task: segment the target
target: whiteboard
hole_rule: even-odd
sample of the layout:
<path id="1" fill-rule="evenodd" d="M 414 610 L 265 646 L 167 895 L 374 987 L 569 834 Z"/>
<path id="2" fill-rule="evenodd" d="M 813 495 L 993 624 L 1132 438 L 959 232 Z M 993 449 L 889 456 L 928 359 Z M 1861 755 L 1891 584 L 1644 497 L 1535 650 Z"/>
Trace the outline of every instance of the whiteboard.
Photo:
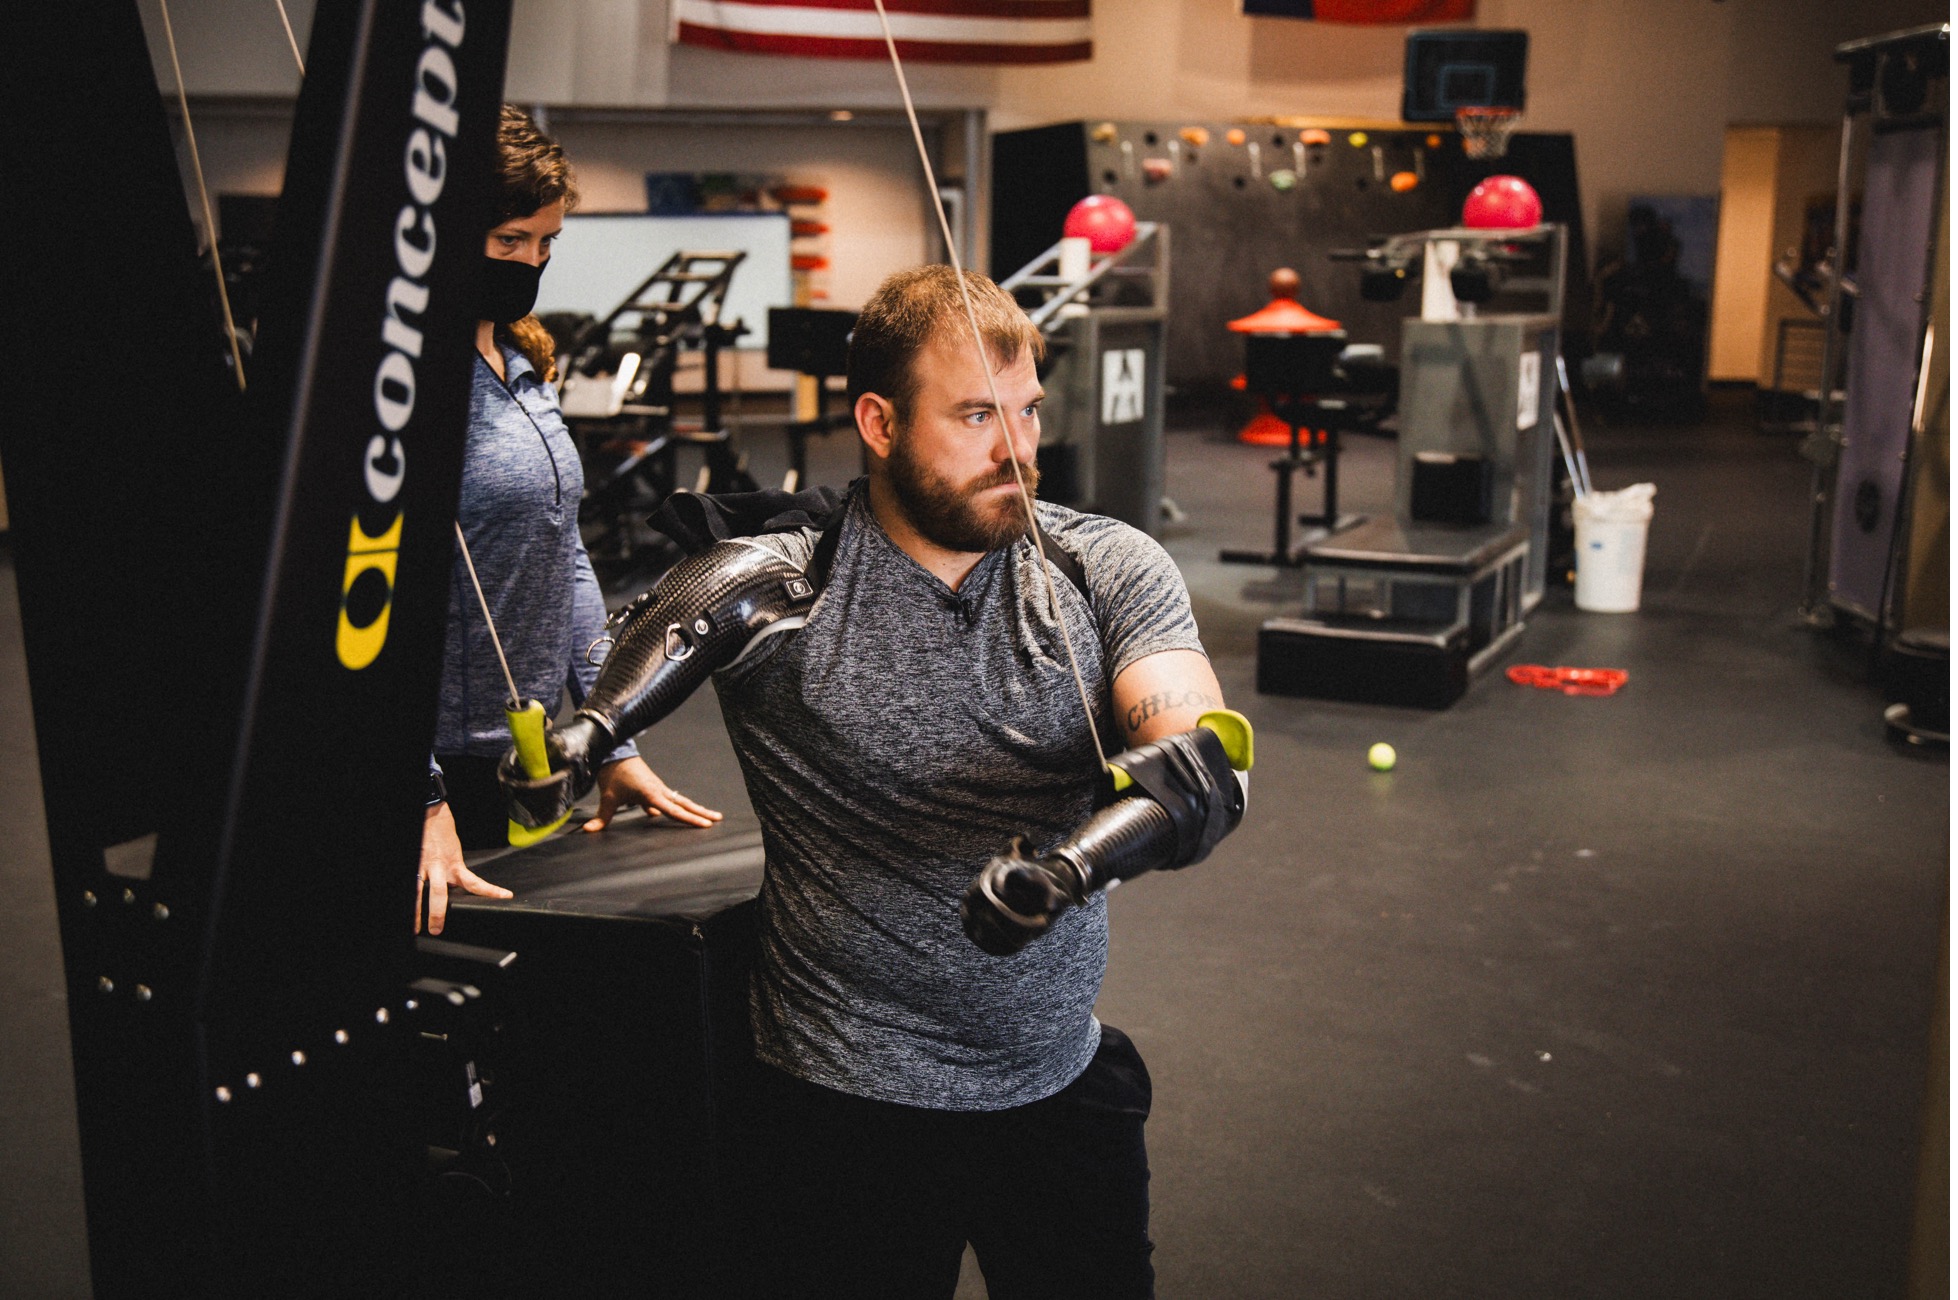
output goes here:
<path id="1" fill-rule="evenodd" d="M 748 255 L 733 273 L 722 319 L 739 319 L 750 328 L 737 345 L 746 351 L 766 348 L 767 308 L 794 306 L 790 259 L 790 223 L 787 213 L 736 213 L 683 215 L 625 214 L 573 214 L 567 218 L 539 287 L 536 312 L 584 312 L 602 320 L 676 251 L 745 251 Z"/>

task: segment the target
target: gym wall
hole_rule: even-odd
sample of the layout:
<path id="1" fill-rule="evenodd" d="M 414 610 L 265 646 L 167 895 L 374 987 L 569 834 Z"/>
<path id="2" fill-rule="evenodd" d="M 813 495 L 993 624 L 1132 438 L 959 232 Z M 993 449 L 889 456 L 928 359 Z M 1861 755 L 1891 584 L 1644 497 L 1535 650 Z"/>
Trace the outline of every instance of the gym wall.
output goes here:
<path id="1" fill-rule="evenodd" d="M 1932 0 L 1725 0 L 1480 0 L 1477 25 L 1530 30 L 1529 113 L 1523 129 L 1573 136 L 1592 255 L 1621 242 L 1626 198 L 1633 193 L 1717 194 L 1724 132 L 1730 123 L 1830 123 L 1838 117 L 1841 81 L 1829 53 L 1842 40 L 1944 19 L 1947 7 Z M 1239 16 L 1237 0 L 1101 0 L 1094 60 L 1061 66 L 996 69 L 917 65 L 906 70 L 921 106 L 985 109 L 994 130 L 1089 119 L 1214 121 L 1262 115 L 1309 115 L 1393 122 L 1398 112 L 1404 27 L 1364 28 Z M 516 0 L 508 96 L 557 107 L 889 108 L 898 102 L 890 74 L 875 63 L 771 59 L 665 44 L 666 0 Z M 205 102 L 291 95 L 298 79 L 275 10 L 261 0 L 206 0 L 172 10 L 190 90 Z M 879 259 L 928 245 L 927 218 L 912 166 L 891 152 L 854 213 L 837 218 L 837 261 L 861 256 L 863 277 L 875 280 Z M 635 170 L 649 154 L 683 146 L 647 139 L 612 157 L 605 142 L 566 139 L 588 173 Z M 202 131 L 200 147 L 232 156 L 253 175 L 279 166 L 284 142 L 264 153 L 253 139 L 223 142 L 224 124 Z M 163 86 L 172 84 L 155 0 L 140 0 Z M 740 164 L 785 150 L 761 130 L 742 138 Z M 307 0 L 288 0 L 303 49 L 311 7 Z"/>
<path id="2" fill-rule="evenodd" d="M 1808 205 L 1835 193 L 1840 125 L 1738 126 L 1727 130 L 1720 191 L 1719 232 L 1712 307 L 1709 379 L 1750 382 L 1769 388 L 1774 382 L 1778 324 L 1787 318 L 1812 327 L 1817 318 L 1773 272 L 1773 263 L 1803 242 L 1803 222 Z M 1819 333 L 1812 333 L 1791 344 L 1791 382 L 1813 383 L 1805 366 L 1794 364 L 1814 352 Z"/>
<path id="3" fill-rule="evenodd" d="M 1530 31 L 1527 131 L 1573 135 L 1592 254 L 1620 245 L 1630 194 L 1716 194 L 1719 186 L 1723 131 L 1729 122 L 1837 122 L 1843 81 L 1830 56 L 1834 45 L 1856 37 L 1947 19 L 1947 6 L 1930 0 L 1706 0 L 1478 0 L 1476 26 Z M 1097 21 L 1095 59 L 1060 76 L 1041 68 L 1002 69 L 991 111 L 996 131 L 1074 119 L 1213 119 L 1300 115 L 1395 121 L 1400 103 L 1404 27 L 1367 28 L 1237 16 L 1238 0 L 1120 0 L 1121 22 Z M 1097 14 L 1115 14 L 1113 0 L 1103 0 Z"/>
<path id="4" fill-rule="evenodd" d="M 582 211 L 638 211 L 645 206 L 645 173 L 653 171 L 702 172 L 734 170 L 784 175 L 794 182 L 821 185 L 829 190 L 824 216 L 832 227 L 830 293 L 834 306 L 860 307 L 885 275 L 922 260 L 936 241 L 928 241 L 917 211 L 922 203 L 915 148 L 907 129 L 900 125 L 798 126 L 681 125 L 647 124 L 625 118 L 595 120 L 575 109 L 553 114 L 551 126 L 574 162 L 583 194 Z M 901 212 L 908 220 L 890 219 Z"/>

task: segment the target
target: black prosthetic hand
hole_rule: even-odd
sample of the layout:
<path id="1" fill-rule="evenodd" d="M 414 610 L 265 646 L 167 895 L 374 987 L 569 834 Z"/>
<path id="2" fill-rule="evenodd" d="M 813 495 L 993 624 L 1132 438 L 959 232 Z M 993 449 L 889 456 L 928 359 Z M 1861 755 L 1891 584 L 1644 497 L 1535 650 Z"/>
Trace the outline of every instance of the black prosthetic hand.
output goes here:
<path id="1" fill-rule="evenodd" d="M 525 771 L 516 748 L 509 750 L 499 764 L 498 774 L 511 820 L 520 826 L 535 829 L 551 826 L 568 812 L 577 799 L 591 789 L 596 779 L 594 755 L 608 754 L 618 741 L 601 723 L 581 712 L 560 729 L 546 726 L 544 740 L 550 766 L 549 776 L 534 778 Z"/>
<path id="2" fill-rule="evenodd" d="M 513 820 L 525 827 L 549 826 L 595 784 L 597 763 L 621 741 L 665 718 L 715 672 L 735 662 L 760 636 L 801 626 L 817 595 L 802 571 L 770 550 L 740 542 L 721 542 L 677 563 L 652 590 L 634 602 L 595 684 L 574 718 L 561 729 L 547 730 L 545 741 L 551 772 L 541 779 L 528 776 L 514 748 L 504 756 L 498 773 Z"/>
<path id="3" fill-rule="evenodd" d="M 963 930 L 982 949 L 997 956 L 1010 956 L 1043 934 L 1066 908 L 1083 904 L 1096 891 L 1153 870 L 1180 868 L 1202 860 L 1243 819 L 1246 792 L 1236 773 L 1250 767 L 1250 727 L 1239 715 L 1232 714 L 1229 743 L 1209 720 L 1197 728 L 1130 750 L 1109 761 L 1112 800 L 1054 848 L 1036 858 L 1027 853 L 1021 840 L 987 863 L 969 885 L 960 907 Z"/>
<path id="4" fill-rule="evenodd" d="M 971 941 L 995 956 L 1011 956 L 1044 933 L 1065 909 L 1085 903 L 1095 889 L 1157 867 L 1174 835 L 1168 812 L 1150 798 L 1123 798 L 1102 809 L 1048 854 L 1036 858 L 1026 853 L 1023 840 L 1017 838 L 1006 852 L 991 859 L 969 885 L 960 907 L 962 927 Z"/>

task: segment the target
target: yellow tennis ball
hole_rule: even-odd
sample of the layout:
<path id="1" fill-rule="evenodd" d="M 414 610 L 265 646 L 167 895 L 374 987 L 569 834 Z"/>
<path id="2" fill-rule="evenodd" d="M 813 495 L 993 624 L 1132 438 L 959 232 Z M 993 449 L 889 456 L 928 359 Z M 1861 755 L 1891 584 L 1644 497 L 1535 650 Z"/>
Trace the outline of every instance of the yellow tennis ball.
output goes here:
<path id="1" fill-rule="evenodd" d="M 1368 762 L 1373 769 L 1384 772 L 1393 769 L 1397 760 L 1396 752 L 1390 744 L 1382 742 L 1373 744 L 1368 752 Z"/>

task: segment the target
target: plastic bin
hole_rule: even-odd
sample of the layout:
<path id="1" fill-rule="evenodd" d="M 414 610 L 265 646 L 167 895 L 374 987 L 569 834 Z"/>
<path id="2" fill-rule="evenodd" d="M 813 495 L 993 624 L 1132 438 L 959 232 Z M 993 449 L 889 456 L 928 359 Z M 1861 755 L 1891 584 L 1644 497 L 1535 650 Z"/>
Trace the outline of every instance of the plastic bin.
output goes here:
<path id="1" fill-rule="evenodd" d="M 1653 511 L 1654 484 L 1643 483 L 1618 491 L 1594 491 L 1576 498 L 1573 505 L 1577 559 L 1575 602 L 1578 609 L 1596 612 L 1633 612 L 1639 608 L 1647 534 Z"/>

